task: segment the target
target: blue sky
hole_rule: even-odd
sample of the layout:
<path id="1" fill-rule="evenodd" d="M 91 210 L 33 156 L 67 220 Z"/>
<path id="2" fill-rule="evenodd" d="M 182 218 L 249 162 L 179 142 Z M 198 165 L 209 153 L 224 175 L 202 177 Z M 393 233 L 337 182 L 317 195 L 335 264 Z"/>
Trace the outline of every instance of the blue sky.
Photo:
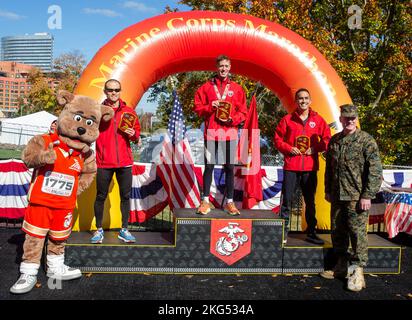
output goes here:
<path id="1" fill-rule="evenodd" d="M 117 0 L 88 0 L 76 1 L 62 0 L 58 1 L 48 0 L 20 0 L 6 1 L 2 0 L 0 4 L 0 37 L 30 34 L 37 32 L 48 32 L 54 36 L 54 58 L 65 52 L 77 50 L 84 54 L 88 62 L 92 59 L 99 49 L 118 33 L 127 27 L 146 19 L 163 13 L 167 5 L 173 8 L 177 7 L 182 11 L 191 10 L 186 6 L 179 5 L 177 0 L 139 0 L 135 1 Z M 49 19 L 55 11 L 48 13 L 50 6 L 58 6 L 61 10 L 61 29 L 49 29 L 48 25 Z M 147 103 L 144 95 L 138 106 L 146 111 L 154 111 L 155 106 Z"/>

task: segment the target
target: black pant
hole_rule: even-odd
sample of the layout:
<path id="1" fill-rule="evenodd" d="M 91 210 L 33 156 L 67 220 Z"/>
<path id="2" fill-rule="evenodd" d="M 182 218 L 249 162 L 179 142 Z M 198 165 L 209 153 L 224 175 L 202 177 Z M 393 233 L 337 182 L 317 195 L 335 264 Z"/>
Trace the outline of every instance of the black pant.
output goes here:
<path id="1" fill-rule="evenodd" d="M 289 223 L 292 204 L 292 200 L 296 190 L 296 186 L 300 185 L 305 203 L 305 218 L 308 226 L 307 233 L 315 232 L 317 222 L 316 217 L 315 198 L 315 194 L 317 186 L 317 171 L 307 171 L 303 172 L 297 171 L 290 171 L 284 170 L 284 175 L 282 189 L 282 201 L 280 217 L 285 220 L 285 231 L 289 231 Z"/>
<path id="2" fill-rule="evenodd" d="M 205 168 L 203 176 L 203 197 L 208 197 L 210 193 L 210 189 L 212 181 L 212 177 L 215 164 L 223 164 L 225 172 L 226 198 L 233 199 L 234 191 L 234 170 L 235 158 L 237 150 L 237 141 L 205 141 Z M 223 153 L 223 157 L 218 153 Z"/>
<path id="3" fill-rule="evenodd" d="M 119 187 L 121 202 L 120 206 L 122 217 L 122 228 L 127 228 L 128 224 L 129 217 L 130 211 L 130 197 L 132 185 L 132 167 L 124 167 L 120 168 L 98 168 L 97 171 L 96 182 L 97 190 L 96 201 L 95 199 L 94 209 L 96 220 L 96 227 L 101 229 L 103 218 L 104 204 L 107 197 L 110 184 L 114 173 L 116 173 L 116 177 Z"/>

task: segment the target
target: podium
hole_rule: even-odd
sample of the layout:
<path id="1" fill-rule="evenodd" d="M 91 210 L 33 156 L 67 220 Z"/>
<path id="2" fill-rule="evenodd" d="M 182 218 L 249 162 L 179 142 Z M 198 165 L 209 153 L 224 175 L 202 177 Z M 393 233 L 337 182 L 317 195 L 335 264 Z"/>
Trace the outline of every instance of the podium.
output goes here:
<path id="1" fill-rule="evenodd" d="M 177 209 L 174 213 L 174 230 L 167 232 L 133 232 L 137 243 L 127 244 L 117 238 L 118 231 L 106 231 L 103 244 L 90 244 L 91 232 L 73 232 L 66 245 L 66 264 L 72 267 L 80 268 L 82 272 L 101 273 L 145 273 L 168 274 L 306 274 L 322 272 L 332 252 L 330 235 L 324 234 L 318 235 L 326 242 L 322 247 L 305 241 L 306 234 L 289 233 L 286 246 L 283 244 L 284 232 L 283 220 L 271 211 L 265 210 L 241 210 L 241 216 L 231 216 L 219 209 L 214 209 L 207 215 L 203 216 L 195 214 L 195 209 Z M 401 247 L 390 242 L 375 234 L 369 234 L 369 261 L 364 273 L 396 274 L 400 272 Z"/>

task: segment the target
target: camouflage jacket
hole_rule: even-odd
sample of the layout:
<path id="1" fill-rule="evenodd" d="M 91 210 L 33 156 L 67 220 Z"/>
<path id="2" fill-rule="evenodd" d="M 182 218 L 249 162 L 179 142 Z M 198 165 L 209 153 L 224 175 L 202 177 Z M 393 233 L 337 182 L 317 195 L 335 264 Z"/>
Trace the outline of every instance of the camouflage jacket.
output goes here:
<path id="1" fill-rule="evenodd" d="M 334 135 L 330 141 L 326 155 L 325 186 L 325 194 L 330 194 L 332 200 L 339 200 L 343 201 L 358 200 L 361 198 L 369 199 L 373 199 L 379 190 L 381 184 L 382 170 L 378 147 L 374 138 L 367 133 L 357 128 L 354 133 L 346 136 L 341 132 Z"/>

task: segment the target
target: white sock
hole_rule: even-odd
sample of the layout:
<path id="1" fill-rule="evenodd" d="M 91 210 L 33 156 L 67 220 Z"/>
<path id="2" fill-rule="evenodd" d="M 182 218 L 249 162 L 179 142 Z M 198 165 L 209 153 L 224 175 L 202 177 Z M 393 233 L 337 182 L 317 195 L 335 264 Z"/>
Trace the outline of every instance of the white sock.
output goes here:
<path id="1" fill-rule="evenodd" d="M 205 197 L 203 197 L 203 201 L 207 203 L 209 203 L 209 196 Z"/>
<path id="2" fill-rule="evenodd" d="M 229 199 L 228 197 L 227 201 L 227 204 L 232 203 L 233 203 L 233 199 Z"/>

